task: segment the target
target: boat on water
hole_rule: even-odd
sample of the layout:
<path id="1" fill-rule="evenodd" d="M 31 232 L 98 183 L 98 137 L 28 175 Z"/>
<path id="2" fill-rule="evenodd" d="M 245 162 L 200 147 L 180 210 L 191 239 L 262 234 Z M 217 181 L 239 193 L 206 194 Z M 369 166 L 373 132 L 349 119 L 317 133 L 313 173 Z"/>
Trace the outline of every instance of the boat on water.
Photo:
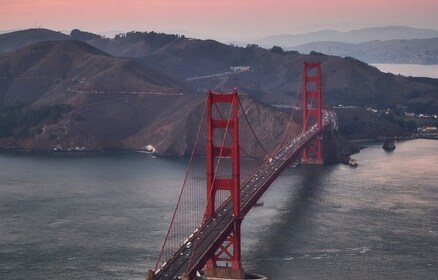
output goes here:
<path id="1" fill-rule="evenodd" d="M 386 151 L 394 151 L 392 150 L 396 149 L 395 142 L 394 140 L 387 140 L 387 142 L 386 140 L 382 146 L 382 148 Z"/>
<path id="2" fill-rule="evenodd" d="M 358 164 L 355 160 L 350 158 L 348 164 L 352 167 L 357 167 L 358 165 Z"/>
<path id="3" fill-rule="evenodd" d="M 358 163 L 356 162 L 357 161 L 348 156 L 345 156 L 343 159 L 342 163 L 343 161 L 343 163 L 348 165 L 352 167 L 357 167 L 358 165 Z"/>
<path id="4" fill-rule="evenodd" d="M 255 207 L 260 207 L 264 206 L 264 202 L 262 201 L 257 201 L 254 206 Z"/>

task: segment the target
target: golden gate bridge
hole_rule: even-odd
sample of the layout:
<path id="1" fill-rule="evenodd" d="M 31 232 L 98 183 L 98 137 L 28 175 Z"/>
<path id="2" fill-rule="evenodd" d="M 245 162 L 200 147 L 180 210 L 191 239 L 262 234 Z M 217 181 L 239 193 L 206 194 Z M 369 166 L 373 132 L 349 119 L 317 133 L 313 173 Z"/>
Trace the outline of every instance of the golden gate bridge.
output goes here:
<path id="1" fill-rule="evenodd" d="M 208 93 L 189 164 L 169 227 L 155 267 L 147 272 L 146 280 L 196 279 L 202 270 L 205 279 L 246 279 L 241 260 L 241 223 L 245 216 L 286 167 L 295 159 L 301 157 L 301 162 L 309 164 L 323 164 L 322 137 L 323 131 L 336 129 L 336 116 L 334 112 L 322 109 L 322 92 L 321 63 L 317 63 L 304 63 L 302 84 L 300 91 L 302 95 L 302 132 L 292 139 L 286 139 L 286 128 L 283 138 L 273 152 L 269 153 L 263 146 L 253 130 L 240 101 L 237 91 L 229 93 Z M 241 178 L 240 163 L 240 151 L 245 152 L 239 144 L 239 111 L 246 121 L 254 137 L 267 156 L 261 166 L 244 178 Z M 199 143 L 201 132 L 205 126 L 207 131 L 206 162 L 204 172 L 192 167 L 196 148 Z"/>

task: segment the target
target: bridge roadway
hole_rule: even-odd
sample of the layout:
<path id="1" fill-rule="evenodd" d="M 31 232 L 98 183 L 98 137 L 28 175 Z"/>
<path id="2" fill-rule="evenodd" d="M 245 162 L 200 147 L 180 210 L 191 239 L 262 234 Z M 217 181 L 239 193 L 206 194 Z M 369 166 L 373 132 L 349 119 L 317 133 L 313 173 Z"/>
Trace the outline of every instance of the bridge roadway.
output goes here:
<path id="1" fill-rule="evenodd" d="M 198 271 L 201 270 L 210 256 L 213 254 L 226 239 L 233 227 L 232 203 L 229 198 L 217 209 L 215 217 L 207 220 L 201 228 L 196 229 L 172 257 L 155 272 L 155 279 L 160 280 L 165 280 L 182 279 L 181 274 L 186 271 L 192 280 Z M 291 161 L 302 149 L 305 145 L 318 135 L 318 129 L 315 124 L 306 131 L 300 134 L 274 155 L 272 159 L 268 160 L 241 185 L 241 213 L 243 218 L 255 204 L 258 200 Z M 335 113 L 331 111 L 323 111 L 322 122 L 322 131 L 334 121 Z"/>

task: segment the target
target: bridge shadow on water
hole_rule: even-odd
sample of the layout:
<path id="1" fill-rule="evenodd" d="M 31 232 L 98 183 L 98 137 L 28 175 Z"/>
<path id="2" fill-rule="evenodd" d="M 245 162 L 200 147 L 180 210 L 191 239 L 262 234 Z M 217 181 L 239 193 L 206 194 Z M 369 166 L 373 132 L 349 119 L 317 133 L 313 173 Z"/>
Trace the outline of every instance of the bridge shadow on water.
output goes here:
<path id="1" fill-rule="evenodd" d="M 293 170 L 286 171 L 287 178 L 294 178 L 289 183 L 282 179 L 282 184 L 286 184 L 295 191 L 288 191 L 289 195 L 284 204 L 278 208 L 279 213 L 273 218 L 271 224 L 265 226 L 270 229 L 263 232 L 257 241 L 251 257 L 258 260 L 269 259 L 281 259 L 294 257 L 303 253 L 300 248 L 304 247 L 309 240 L 306 235 L 311 231 L 314 226 L 315 217 L 314 217 L 323 198 L 325 185 L 323 181 L 327 174 L 328 169 L 323 166 L 309 166 L 300 166 Z"/>

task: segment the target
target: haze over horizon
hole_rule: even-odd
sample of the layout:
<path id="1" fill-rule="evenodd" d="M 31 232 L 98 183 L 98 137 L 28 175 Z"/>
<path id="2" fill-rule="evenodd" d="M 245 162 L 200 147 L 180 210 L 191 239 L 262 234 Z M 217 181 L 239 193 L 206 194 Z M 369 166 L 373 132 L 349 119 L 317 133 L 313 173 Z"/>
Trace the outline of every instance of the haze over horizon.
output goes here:
<path id="1" fill-rule="evenodd" d="M 71 30 L 76 28 L 94 33 L 140 31 L 151 31 L 182 34 L 203 39 L 213 39 L 221 41 L 257 39 L 272 35 L 305 33 L 327 29 L 342 31 L 380 26 L 407 26 L 421 28 L 438 29 L 438 18 L 435 13 L 438 9 L 438 1 L 432 0 L 415 1 L 411 0 L 371 0 L 367 1 L 335 0 L 322 1 L 318 0 L 297 1 L 281 0 L 244 0 L 234 1 L 230 0 L 214 1 L 192 0 L 161 0 L 157 1 L 125 0 L 68 1 L 64 0 L 0 0 L 0 10 L 9 12 L 3 14 L 0 23 L 0 30 L 14 30 L 38 27 L 61 31 Z"/>

